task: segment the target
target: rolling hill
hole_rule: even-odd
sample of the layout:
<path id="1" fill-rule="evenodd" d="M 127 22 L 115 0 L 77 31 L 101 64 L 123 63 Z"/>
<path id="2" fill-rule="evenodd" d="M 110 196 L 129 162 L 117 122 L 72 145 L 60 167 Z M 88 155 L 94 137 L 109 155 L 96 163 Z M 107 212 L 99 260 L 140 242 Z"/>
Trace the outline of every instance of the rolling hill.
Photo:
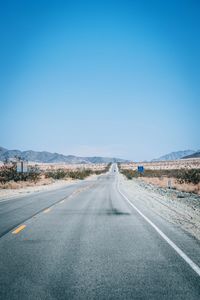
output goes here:
<path id="1" fill-rule="evenodd" d="M 198 151 L 190 155 L 188 155 L 181 158 L 183 159 L 196 158 L 200 158 L 200 150 L 198 150 Z"/>
<path id="2" fill-rule="evenodd" d="M 158 158 L 151 160 L 154 161 L 168 161 L 180 159 L 187 156 L 192 155 L 197 151 L 191 150 L 184 150 L 182 151 L 178 151 L 169 153 L 162 156 Z"/>
<path id="3" fill-rule="evenodd" d="M 24 160 L 41 163 L 60 163 L 77 164 L 100 163 L 121 162 L 127 162 L 126 160 L 118 158 L 104 157 L 80 157 L 72 155 L 65 155 L 57 153 L 53 153 L 45 151 L 40 152 L 31 150 L 26 151 L 14 150 L 9 150 L 5 148 L 1 147 L 0 148 L 0 161 L 10 160 L 15 158 L 16 156 L 19 157 Z"/>

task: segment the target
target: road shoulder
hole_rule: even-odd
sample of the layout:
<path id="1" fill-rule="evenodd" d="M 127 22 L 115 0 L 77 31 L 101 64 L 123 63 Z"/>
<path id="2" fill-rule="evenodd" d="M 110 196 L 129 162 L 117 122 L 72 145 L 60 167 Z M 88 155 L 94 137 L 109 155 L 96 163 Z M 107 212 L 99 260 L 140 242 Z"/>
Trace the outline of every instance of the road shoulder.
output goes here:
<path id="1" fill-rule="evenodd" d="M 191 195 L 187 193 L 178 193 L 175 191 L 165 191 L 152 186 L 146 184 L 136 179 L 127 180 L 124 176 L 120 175 L 120 181 L 123 187 L 129 197 L 130 197 L 140 205 L 154 212 L 166 220 L 174 224 L 183 229 L 194 237 L 200 241 L 200 197 Z"/>

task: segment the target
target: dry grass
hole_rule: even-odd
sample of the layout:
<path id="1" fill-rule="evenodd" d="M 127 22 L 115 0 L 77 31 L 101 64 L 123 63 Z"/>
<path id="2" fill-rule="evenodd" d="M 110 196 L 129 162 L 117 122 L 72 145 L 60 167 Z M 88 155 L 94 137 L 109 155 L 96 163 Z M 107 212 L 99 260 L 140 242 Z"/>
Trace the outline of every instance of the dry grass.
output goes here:
<path id="1" fill-rule="evenodd" d="M 180 191 L 186 192 L 195 193 L 200 195 L 200 183 L 196 184 L 188 183 L 183 183 L 181 184 L 177 182 L 176 178 L 170 178 L 162 177 L 164 178 L 152 177 L 140 177 L 140 180 L 144 181 L 144 182 L 152 184 L 162 188 L 168 188 L 169 186 L 169 180 L 171 183 L 171 188 L 174 188 Z"/>
<path id="2" fill-rule="evenodd" d="M 154 170 L 162 170 L 185 169 L 199 169 L 200 167 L 200 158 L 195 158 L 197 159 L 185 159 L 173 161 L 169 161 L 151 162 L 139 162 L 137 163 L 133 162 L 124 164 L 120 164 L 122 169 L 128 169 L 137 170 L 138 165 L 143 165 L 145 169 Z"/>
<path id="3" fill-rule="evenodd" d="M 17 181 L 19 182 L 12 181 L 14 180 L 4 183 L 0 183 L 0 189 L 19 189 L 27 187 L 31 187 L 38 186 L 48 185 L 54 182 L 55 181 L 50 178 L 44 178 L 42 175 L 41 179 L 36 182 L 36 183 L 32 181 Z"/>
<path id="4" fill-rule="evenodd" d="M 189 192 L 200 194 L 200 159 L 195 159 L 193 160 L 184 160 L 159 162 L 155 162 L 136 164 L 138 163 L 122 164 L 120 165 L 120 169 L 121 173 L 125 175 L 128 179 L 132 179 L 133 177 L 138 178 L 146 183 L 150 183 L 163 188 L 171 187 L 180 191 Z M 145 170 L 142 174 L 137 172 L 138 165 L 143 165 Z M 168 183 L 171 182 L 171 184 Z"/>
<path id="5" fill-rule="evenodd" d="M 33 163 L 29 163 L 29 165 L 35 166 L 36 165 L 42 171 L 49 171 L 62 169 L 65 170 L 82 170 L 89 169 L 93 171 L 104 170 L 107 165 L 106 163 L 98 164 L 68 164 L 62 163 L 58 164 L 54 163 L 55 164 L 43 163 L 36 163 L 38 164 Z"/>
<path id="6" fill-rule="evenodd" d="M 51 164 L 47 164 L 33 165 L 29 164 L 29 167 L 35 170 L 39 171 L 34 173 L 38 176 L 34 181 L 33 172 L 29 173 L 24 173 L 23 176 L 17 173 L 15 164 L 11 164 L 5 165 L 5 164 L 0 167 L 0 190 L 2 189 L 6 190 L 7 189 L 22 189 L 28 187 L 41 186 L 48 185 L 58 180 L 64 180 L 68 182 L 71 180 L 83 179 L 87 177 L 101 174 L 107 172 L 109 168 L 110 164 L 96 164 L 98 165 L 91 164 L 83 165 Z"/>

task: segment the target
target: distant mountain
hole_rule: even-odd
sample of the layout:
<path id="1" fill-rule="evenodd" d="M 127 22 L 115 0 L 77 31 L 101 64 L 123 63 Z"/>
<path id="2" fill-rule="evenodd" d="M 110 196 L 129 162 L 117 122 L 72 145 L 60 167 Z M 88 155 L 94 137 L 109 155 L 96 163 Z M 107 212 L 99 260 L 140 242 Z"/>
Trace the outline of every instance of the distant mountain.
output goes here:
<path id="1" fill-rule="evenodd" d="M 182 157 L 182 159 L 196 158 L 200 158 L 200 150 L 198 150 L 198 151 L 192 154 Z"/>
<path id="2" fill-rule="evenodd" d="M 186 150 L 182 151 L 178 151 L 169 153 L 158 158 L 151 160 L 154 161 L 167 161 L 180 159 L 186 156 L 194 154 L 197 151 L 191 150 Z"/>
<path id="3" fill-rule="evenodd" d="M 52 153 L 44 151 L 41 152 L 29 150 L 27 151 L 13 150 L 9 150 L 5 148 L 1 147 L 0 148 L 0 161 L 10 160 L 16 157 L 17 156 L 24 160 L 41 163 L 58 163 L 79 164 L 85 164 L 92 163 L 97 164 L 97 163 L 128 162 L 125 160 L 117 158 L 103 157 L 80 157 L 72 155 L 65 155 L 56 153 Z"/>
<path id="4" fill-rule="evenodd" d="M 86 157 L 81 159 L 86 159 L 86 161 L 90 161 L 88 162 L 96 164 L 101 163 L 108 163 L 112 162 L 110 163 L 123 162 L 128 162 L 128 160 L 121 159 L 117 158 L 101 157 Z"/>

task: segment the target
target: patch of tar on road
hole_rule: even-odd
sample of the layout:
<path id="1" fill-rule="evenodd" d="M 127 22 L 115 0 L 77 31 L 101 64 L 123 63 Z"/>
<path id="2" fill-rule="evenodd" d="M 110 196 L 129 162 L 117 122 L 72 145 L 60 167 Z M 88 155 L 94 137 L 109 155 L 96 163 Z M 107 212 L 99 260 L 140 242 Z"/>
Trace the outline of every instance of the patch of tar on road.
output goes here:
<path id="1" fill-rule="evenodd" d="M 118 210 L 114 208 L 112 209 L 110 209 L 106 210 L 106 214 L 109 215 L 119 216 L 122 215 L 129 215 L 131 214 L 127 212 L 123 212 Z"/>
<path id="2" fill-rule="evenodd" d="M 60 213 L 63 215 L 73 216 L 74 215 L 92 215 L 96 216 L 108 215 L 116 215 L 114 216 L 121 215 L 130 215 L 132 214 L 128 212 L 124 212 L 114 208 L 110 209 L 96 209 L 78 210 L 65 210 L 62 212 Z"/>
<path id="3" fill-rule="evenodd" d="M 113 204 L 111 191 L 109 191 L 108 196 L 109 209 L 106 209 L 106 215 L 113 216 L 123 216 L 121 215 L 125 216 L 130 215 L 132 214 L 129 212 L 123 211 L 119 209 L 116 208 L 114 204 Z"/>

